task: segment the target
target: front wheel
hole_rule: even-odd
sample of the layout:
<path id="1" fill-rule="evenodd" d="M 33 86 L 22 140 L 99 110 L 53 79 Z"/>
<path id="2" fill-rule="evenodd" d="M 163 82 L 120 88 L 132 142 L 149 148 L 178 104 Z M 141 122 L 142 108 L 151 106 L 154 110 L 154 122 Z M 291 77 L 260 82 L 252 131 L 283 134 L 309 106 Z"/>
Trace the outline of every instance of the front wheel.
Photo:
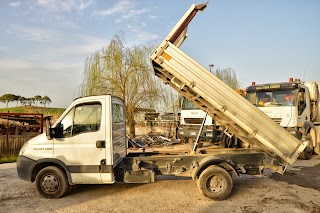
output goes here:
<path id="1" fill-rule="evenodd" d="M 227 198 L 230 194 L 232 190 L 233 186 L 233 182 L 230 174 L 224 169 L 218 166 L 214 165 L 210 166 L 203 171 L 200 175 L 199 179 L 198 180 L 198 187 L 201 193 L 205 196 L 211 199 L 218 200 L 223 200 Z"/>
<path id="2" fill-rule="evenodd" d="M 306 137 L 306 138 L 308 142 L 308 144 L 304 150 L 300 155 L 299 158 L 306 160 L 308 160 L 312 157 L 313 153 L 313 140 L 309 132 Z"/>
<path id="3" fill-rule="evenodd" d="M 44 167 L 37 175 L 36 178 L 36 187 L 40 195 L 41 195 L 46 198 L 59 198 L 63 196 L 66 192 L 69 187 L 69 184 L 66 175 L 61 169 L 54 166 Z"/>

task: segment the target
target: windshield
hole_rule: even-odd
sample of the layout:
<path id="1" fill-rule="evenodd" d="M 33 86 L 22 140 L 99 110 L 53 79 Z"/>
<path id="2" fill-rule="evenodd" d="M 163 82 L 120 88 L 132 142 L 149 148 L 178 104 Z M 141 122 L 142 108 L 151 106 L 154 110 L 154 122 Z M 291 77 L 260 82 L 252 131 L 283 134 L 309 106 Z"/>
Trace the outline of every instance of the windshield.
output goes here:
<path id="1" fill-rule="evenodd" d="M 182 108 L 180 109 L 185 110 L 187 110 L 200 109 L 192 103 L 192 102 L 185 98 L 183 98 Z"/>
<path id="2" fill-rule="evenodd" d="M 252 93 L 248 93 L 247 95 L 247 99 L 252 103 L 257 106 L 262 107 L 268 107 L 287 106 L 291 106 L 295 105 L 295 90 L 283 90 L 279 91 L 259 91 Z"/>

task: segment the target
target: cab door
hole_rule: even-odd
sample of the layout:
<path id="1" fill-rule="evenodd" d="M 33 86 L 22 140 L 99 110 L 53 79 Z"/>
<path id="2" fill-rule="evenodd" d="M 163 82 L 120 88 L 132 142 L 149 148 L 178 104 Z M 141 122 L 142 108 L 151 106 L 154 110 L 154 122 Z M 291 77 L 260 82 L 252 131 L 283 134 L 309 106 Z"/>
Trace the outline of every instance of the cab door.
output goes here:
<path id="1" fill-rule="evenodd" d="M 106 117 L 105 112 L 106 112 L 105 105 L 106 100 L 102 97 L 93 101 L 83 102 L 74 105 L 59 123 L 55 126 L 56 132 L 54 139 L 54 158 L 63 161 L 69 169 L 73 184 L 85 183 L 91 184 L 101 183 L 101 173 L 103 165 L 105 165 L 106 158 L 105 143 L 105 121 Z"/>
<path id="2" fill-rule="evenodd" d="M 303 88 L 299 88 L 298 96 L 297 101 L 298 99 L 298 126 L 302 127 L 306 121 L 310 121 L 311 108 L 309 107 L 311 106 L 310 101 L 310 97 L 308 92 L 309 91 Z"/>
<path id="3" fill-rule="evenodd" d="M 115 181 L 115 176 L 114 178 L 113 170 L 121 161 L 125 157 L 127 153 L 126 134 L 126 121 L 123 103 L 122 99 L 116 97 L 112 97 L 111 99 L 107 101 L 109 107 L 110 102 L 110 106 L 107 110 L 107 116 L 108 118 L 106 122 L 106 164 L 103 168 L 111 172 L 103 172 L 101 175 L 103 183 L 110 183 Z"/>

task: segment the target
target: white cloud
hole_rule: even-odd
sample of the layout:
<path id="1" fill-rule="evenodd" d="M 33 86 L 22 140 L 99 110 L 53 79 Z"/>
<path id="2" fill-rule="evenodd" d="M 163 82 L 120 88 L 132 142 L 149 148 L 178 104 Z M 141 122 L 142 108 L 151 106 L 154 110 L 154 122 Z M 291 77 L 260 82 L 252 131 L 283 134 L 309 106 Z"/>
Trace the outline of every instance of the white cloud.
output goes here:
<path id="1" fill-rule="evenodd" d="M 98 37 L 90 36 L 82 36 L 79 38 L 77 38 L 77 43 L 75 44 L 65 44 L 60 47 L 55 47 L 49 50 L 49 52 L 55 52 L 53 53 L 58 54 L 61 56 L 71 55 L 73 56 L 77 55 L 79 58 L 79 55 L 83 57 L 85 57 L 93 53 L 98 50 L 102 49 L 104 47 L 108 44 L 106 40 Z"/>
<path id="2" fill-rule="evenodd" d="M 89 1 L 85 1 L 81 2 L 79 9 L 82 10 L 86 9 L 88 7 L 94 3 L 94 1 L 90 0 Z"/>
<path id="3" fill-rule="evenodd" d="M 46 10 L 53 12 L 60 13 L 66 12 L 70 12 L 73 10 L 77 10 L 82 11 L 89 7 L 90 5 L 94 4 L 94 1 L 92 0 L 66 0 L 68 1 L 60 0 L 38 0 L 37 2 L 37 6 L 39 6 Z"/>
<path id="4" fill-rule="evenodd" d="M 59 40 L 59 36 L 58 33 L 53 30 L 49 29 L 38 28 L 32 27 L 28 27 L 17 25 L 10 25 L 6 32 L 9 34 L 13 34 L 18 35 L 18 37 L 22 40 L 34 41 L 43 42 L 50 42 Z"/>
<path id="5" fill-rule="evenodd" d="M 21 2 L 11 2 L 9 5 L 12 7 L 17 7 L 21 5 Z"/>
<path id="6" fill-rule="evenodd" d="M 138 18 L 138 16 L 144 14 L 150 10 L 146 9 L 142 9 L 140 10 L 130 10 L 125 14 L 121 15 L 120 18 L 117 19 L 118 23 L 119 22 L 126 20 L 129 20 Z"/>
<path id="7" fill-rule="evenodd" d="M 3 52 L 8 50 L 8 48 L 3 46 L 0 46 L 0 51 Z"/>
<path id="8" fill-rule="evenodd" d="M 151 10 L 143 8 L 141 9 L 135 9 L 136 5 L 131 1 L 123 0 L 125 1 L 118 1 L 115 5 L 108 9 L 97 11 L 96 11 L 92 14 L 99 16 L 115 16 L 115 23 L 118 23 L 129 20 L 132 21 L 138 20 L 144 14 L 145 14 Z"/>
<path id="9" fill-rule="evenodd" d="M 158 18 L 158 16 L 151 15 L 147 16 L 152 20 L 157 20 Z"/>
<path id="10" fill-rule="evenodd" d="M 147 32 L 139 31 L 137 35 L 138 40 L 143 41 L 148 41 L 146 42 L 157 39 L 160 37 L 158 35 L 149 33 Z"/>
<path id="11" fill-rule="evenodd" d="M 106 16 L 118 14 L 123 14 L 130 10 L 130 9 L 134 7 L 133 3 L 129 1 L 120 1 L 111 8 L 106 10 L 96 11 L 95 14 L 103 16 Z"/>
<path id="12" fill-rule="evenodd" d="M 128 24 L 127 27 L 129 29 L 132 31 L 137 31 L 141 29 L 142 28 L 146 27 L 148 25 L 144 22 L 141 23 L 137 25 L 138 24 L 132 25 L 134 24 Z"/>
<path id="13" fill-rule="evenodd" d="M 71 11 L 71 9 L 75 7 L 76 3 L 76 1 L 72 0 L 68 1 L 52 0 L 38 0 L 37 2 L 38 6 L 40 6 L 50 11 L 56 11 L 54 12 L 65 11 L 63 12 L 67 11 L 67 12 Z"/>
<path id="14" fill-rule="evenodd" d="M 31 66 L 32 64 L 32 63 L 25 60 L 14 59 L 10 59 L 4 58 L 6 59 L 0 59 L 0 65 L 1 69 L 6 70 L 10 70 L 23 69 Z"/>

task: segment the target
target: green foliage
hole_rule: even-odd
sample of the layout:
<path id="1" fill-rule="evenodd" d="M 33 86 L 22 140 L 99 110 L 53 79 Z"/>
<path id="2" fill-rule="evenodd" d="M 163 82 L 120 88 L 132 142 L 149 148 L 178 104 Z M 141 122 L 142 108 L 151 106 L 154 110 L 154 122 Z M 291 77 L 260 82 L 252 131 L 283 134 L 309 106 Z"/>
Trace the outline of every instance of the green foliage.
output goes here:
<path id="1" fill-rule="evenodd" d="M 37 107 L 37 105 L 39 102 L 44 105 L 45 108 L 46 106 L 46 105 L 51 103 L 51 99 L 47 96 L 41 97 L 40 95 L 34 96 L 36 97 L 26 98 L 19 95 L 10 94 L 6 94 L 2 96 L 0 96 L 0 102 L 5 103 L 7 108 L 10 102 L 17 101 L 17 105 L 18 107 L 19 102 L 21 106 L 30 106 L 34 103 L 35 103 Z"/>
<path id="2" fill-rule="evenodd" d="M 8 156 L 0 156 L 0 164 L 7 163 L 11 163 L 16 162 L 18 156 L 10 155 Z"/>
<path id="3" fill-rule="evenodd" d="M 7 108 L 10 101 L 11 102 L 18 100 L 19 96 L 17 96 L 13 94 L 6 94 L 2 96 L 1 95 L 0 100 L 1 102 L 6 103 Z"/>
<path id="4" fill-rule="evenodd" d="M 42 99 L 43 98 L 39 95 L 36 95 L 38 96 L 33 97 L 33 98 L 35 102 L 37 107 L 38 101 L 39 103 Z"/>
<path id="5" fill-rule="evenodd" d="M 51 103 L 51 99 L 47 96 L 44 96 L 44 97 L 40 99 L 40 103 L 44 105 L 45 108 L 46 106 L 46 105 Z"/>

